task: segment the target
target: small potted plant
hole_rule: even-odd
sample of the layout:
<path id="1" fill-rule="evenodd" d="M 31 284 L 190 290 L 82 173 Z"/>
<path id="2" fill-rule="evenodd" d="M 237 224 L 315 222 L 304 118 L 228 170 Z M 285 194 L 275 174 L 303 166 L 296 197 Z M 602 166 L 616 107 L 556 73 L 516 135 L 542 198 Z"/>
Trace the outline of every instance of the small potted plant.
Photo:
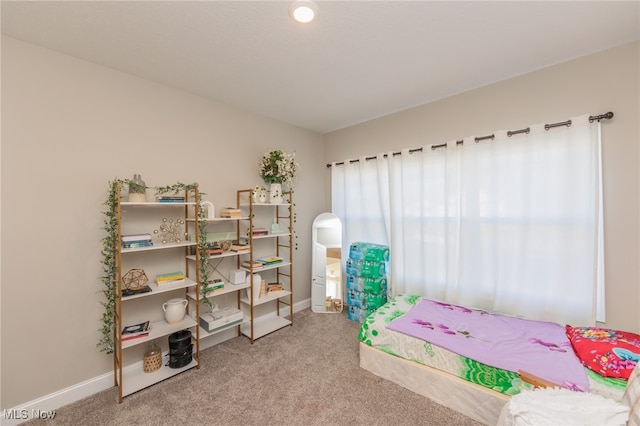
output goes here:
<path id="1" fill-rule="evenodd" d="M 270 185 L 270 202 L 276 204 L 282 203 L 282 184 L 290 185 L 295 177 L 299 166 L 294 158 L 296 154 L 288 154 L 282 150 L 276 149 L 265 153 L 260 163 L 260 174 L 263 180 Z"/>
<path id="2" fill-rule="evenodd" d="M 265 203 L 267 200 L 267 190 L 264 186 L 260 185 L 256 185 L 253 189 L 252 191 L 253 201 L 256 203 Z"/>

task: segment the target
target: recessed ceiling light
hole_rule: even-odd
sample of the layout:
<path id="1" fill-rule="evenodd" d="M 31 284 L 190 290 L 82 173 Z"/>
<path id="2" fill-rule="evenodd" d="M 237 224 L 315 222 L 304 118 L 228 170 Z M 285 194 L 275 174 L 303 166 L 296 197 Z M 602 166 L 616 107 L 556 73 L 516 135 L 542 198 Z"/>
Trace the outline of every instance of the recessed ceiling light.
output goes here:
<path id="1" fill-rule="evenodd" d="M 317 5 L 310 0 L 295 0 L 291 5 L 289 9 L 289 13 L 292 18 L 297 21 L 303 23 L 307 23 L 313 20 L 317 13 Z"/>

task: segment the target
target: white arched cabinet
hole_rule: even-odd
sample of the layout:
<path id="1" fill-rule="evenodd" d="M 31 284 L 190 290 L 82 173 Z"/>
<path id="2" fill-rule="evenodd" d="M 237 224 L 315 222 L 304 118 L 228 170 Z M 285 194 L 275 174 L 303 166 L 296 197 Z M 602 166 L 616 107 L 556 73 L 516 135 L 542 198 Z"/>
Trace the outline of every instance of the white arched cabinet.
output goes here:
<path id="1" fill-rule="evenodd" d="M 330 313 L 342 312 L 344 299 L 343 295 L 341 249 L 342 245 L 342 224 L 338 217 L 331 213 L 322 213 L 315 218 L 312 227 L 312 278 L 311 307 L 313 312 L 320 313 Z"/>

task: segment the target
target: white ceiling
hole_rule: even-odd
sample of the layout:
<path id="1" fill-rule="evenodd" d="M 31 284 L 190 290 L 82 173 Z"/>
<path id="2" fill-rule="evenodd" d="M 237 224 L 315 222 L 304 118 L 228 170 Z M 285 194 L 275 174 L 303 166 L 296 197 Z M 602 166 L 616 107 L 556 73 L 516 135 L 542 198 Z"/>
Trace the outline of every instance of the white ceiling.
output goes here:
<path id="1" fill-rule="evenodd" d="M 640 1 L 493 2 L 489 1 L 320 1 L 318 19 L 310 24 L 297 24 L 288 17 L 288 1 L 2 1 L 1 20 L 3 34 L 154 81 L 172 86 L 308 129 L 325 133 L 639 39 Z"/>

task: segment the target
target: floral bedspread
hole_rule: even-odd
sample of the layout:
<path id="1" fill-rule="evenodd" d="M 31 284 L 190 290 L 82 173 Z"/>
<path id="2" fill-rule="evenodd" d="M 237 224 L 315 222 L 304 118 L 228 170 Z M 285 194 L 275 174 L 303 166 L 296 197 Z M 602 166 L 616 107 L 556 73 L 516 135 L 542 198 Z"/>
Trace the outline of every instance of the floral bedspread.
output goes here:
<path id="1" fill-rule="evenodd" d="M 421 298 L 406 314 L 395 319 L 388 324 L 387 328 L 425 341 L 479 362 L 494 367 L 515 372 L 522 370 L 551 381 L 576 390 L 589 391 L 589 384 L 584 368 L 574 353 L 569 340 L 566 335 L 564 326 L 553 322 L 535 321 Z"/>
<path id="2" fill-rule="evenodd" d="M 584 366 L 604 377 L 608 377 L 628 380 L 636 364 L 640 359 L 640 335 L 625 331 L 595 327 L 574 327 L 566 325 L 566 333 L 572 344 L 574 351 Z"/>

